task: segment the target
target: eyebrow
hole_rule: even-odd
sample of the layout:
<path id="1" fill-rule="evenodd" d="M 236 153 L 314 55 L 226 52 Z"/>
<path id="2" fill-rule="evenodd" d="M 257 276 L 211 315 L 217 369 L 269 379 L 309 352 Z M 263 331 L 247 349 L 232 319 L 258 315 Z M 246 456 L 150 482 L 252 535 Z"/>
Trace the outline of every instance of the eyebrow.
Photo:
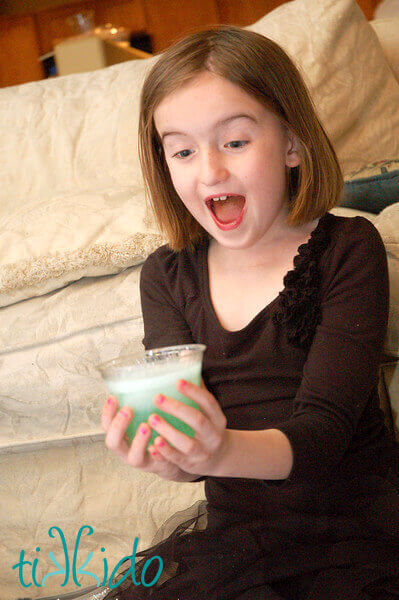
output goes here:
<path id="1" fill-rule="evenodd" d="M 233 120 L 241 118 L 246 118 L 252 121 L 256 124 L 259 123 L 254 116 L 244 113 L 239 114 L 231 115 L 216 122 L 212 127 L 217 128 L 226 125 Z M 167 131 L 162 134 L 161 141 L 163 142 L 166 136 L 175 135 L 190 135 L 186 133 L 178 131 Z"/>

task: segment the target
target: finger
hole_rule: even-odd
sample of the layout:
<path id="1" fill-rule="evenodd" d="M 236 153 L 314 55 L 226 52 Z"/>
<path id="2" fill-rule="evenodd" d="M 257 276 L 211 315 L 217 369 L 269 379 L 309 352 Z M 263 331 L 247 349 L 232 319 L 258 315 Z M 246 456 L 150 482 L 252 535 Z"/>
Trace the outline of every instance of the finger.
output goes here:
<path id="1" fill-rule="evenodd" d="M 197 403 L 202 411 L 211 422 L 218 428 L 225 427 L 227 421 L 220 405 L 212 394 L 203 385 L 199 386 L 185 380 L 181 379 L 176 382 L 175 386 L 179 392 L 193 400 Z"/>
<path id="2" fill-rule="evenodd" d="M 154 403 L 162 412 L 167 413 L 179 419 L 191 427 L 194 432 L 194 436 L 206 437 L 211 436 L 214 430 L 214 426 L 201 411 L 196 408 L 187 405 L 171 397 L 160 394 L 154 397 Z M 174 432 L 179 431 L 167 422 L 165 418 L 160 417 L 165 427 L 159 433 L 164 434 L 173 445 L 178 442 L 177 437 L 169 438 L 167 434 L 175 436 Z M 157 423 L 155 419 L 160 415 L 152 415 L 155 420 L 149 420 L 149 424 L 157 431 Z M 178 448 L 182 451 L 185 451 L 186 446 Z M 182 438 L 180 442 L 185 442 Z"/>
<path id="3" fill-rule="evenodd" d="M 156 440 L 162 439 L 158 436 L 155 440 L 153 445 L 149 446 L 149 451 L 152 457 L 158 462 L 167 462 L 167 458 L 162 454 L 161 448 L 158 441 Z"/>
<path id="4" fill-rule="evenodd" d="M 127 428 L 133 417 L 133 412 L 131 408 L 125 405 L 116 415 L 111 422 L 108 428 L 105 439 L 105 445 L 119 456 L 126 462 L 129 449 L 129 444 L 125 436 Z"/>
<path id="5" fill-rule="evenodd" d="M 146 449 L 148 443 L 151 437 L 152 431 L 147 423 L 141 423 L 137 430 L 132 442 L 127 456 L 127 460 L 130 465 L 134 467 L 140 467 L 144 466 L 149 459 Z"/>
<path id="6" fill-rule="evenodd" d="M 172 447 L 177 450 L 179 454 L 188 454 L 194 450 L 197 441 L 176 429 L 174 427 L 158 414 L 153 413 L 150 417 L 148 421 L 153 430 L 159 433 L 165 443 L 165 446 L 160 447 L 158 451 L 162 450 L 162 455 L 166 456 L 165 452 L 167 443 L 170 449 Z"/>
<path id="7" fill-rule="evenodd" d="M 173 455 L 174 448 L 170 446 L 166 440 L 162 436 L 157 436 L 154 441 L 154 448 L 155 456 L 160 456 L 162 460 L 169 461 Z"/>
<path id="8" fill-rule="evenodd" d="M 184 454 L 171 445 L 161 436 L 157 436 L 154 441 L 154 445 L 156 449 L 153 455 L 156 460 L 161 460 L 161 458 L 157 458 L 162 456 L 162 460 L 172 463 L 177 466 L 181 465 L 185 460 Z"/>
<path id="9" fill-rule="evenodd" d="M 115 397 L 110 395 L 104 404 L 101 417 L 101 423 L 103 431 L 107 431 L 118 409 L 118 402 Z"/>

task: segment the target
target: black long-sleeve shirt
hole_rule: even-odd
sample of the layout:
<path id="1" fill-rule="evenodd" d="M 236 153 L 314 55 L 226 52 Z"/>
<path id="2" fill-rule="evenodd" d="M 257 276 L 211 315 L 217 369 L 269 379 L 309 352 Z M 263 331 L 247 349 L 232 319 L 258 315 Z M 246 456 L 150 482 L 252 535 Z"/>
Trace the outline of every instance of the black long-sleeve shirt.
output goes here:
<path id="1" fill-rule="evenodd" d="M 206 386 L 219 402 L 226 417 L 228 428 L 245 430 L 280 429 L 290 440 L 294 458 L 292 471 L 286 480 L 278 481 L 235 478 L 204 477 L 207 498 L 210 503 L 261 512 L 271 507 L 288 506 L 297 510 L 324 512 L 347 500 L 348 495 L 367 489 L 369 475 L 383 479 L 391 467 L 395 469 L 398 444 L 392 440 L 385 426 L 378 395 L 378 370 L 387 328 L 389 307 L 389 282 L 385 247 L 377 229 L 364 217 L 340 217 L 327 213 L 320 220 L 309 241 L 298 249 L 293 268 L 284 279 L 285 289 L 256 315 L 247 326 L 238 331 L 228 331 L 221 326 L 211 302 L 207 260 L 208 238 L 201 239 L 194 251 L 172 252 L 165 244 L 147 258 L 141 272 L 140 289 L 145 332 L 143 343 L 146 349 L 185 343 L 201 343 L 206 345 L 202 374 Z M 311 346 L 301 347 L 290 342 L 296 331 L 298 340 L 306 331 L 311 334 Z M 283 307 L 287 318 L 278 324 L 273 316 Z"/>

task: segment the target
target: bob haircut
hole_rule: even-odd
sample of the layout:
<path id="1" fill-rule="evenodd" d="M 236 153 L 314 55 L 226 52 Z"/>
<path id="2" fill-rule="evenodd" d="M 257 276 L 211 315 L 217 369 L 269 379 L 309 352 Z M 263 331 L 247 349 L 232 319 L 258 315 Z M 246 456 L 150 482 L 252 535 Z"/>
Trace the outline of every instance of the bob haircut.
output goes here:
<path id="1" fill-rule="evenodd" d="M 299 71 L 284 50 L 273 41 L 261 35 L 236 26 L 216 25 L 203 30 L 197 31 L 177 41 L 162 54 L 146 76 L 140 96 L 139 137 L 139 156 L 145 187 L 158 227 L 167 240 L 171 251 L 178 252 L 184 248 L 192 251 L 199 238 L 210 235 L 194 218 L 184 205 L 174 188 L 166 161 L 162 144 L 154 123 L 154 111 L 164 98 L 205 71 L 218 75 L 238 86 L 275 114 L 286 128 L 296 135 L 299 142 L 300 165 L 292 168 L 286 167 L 288 195 L 288 210 L 287 225 L 294 227 L 310 222 L 322 216 L 330 209 L 339 203 L 344 181 L 336 153 L 318 117 L 310 95 Z"/>

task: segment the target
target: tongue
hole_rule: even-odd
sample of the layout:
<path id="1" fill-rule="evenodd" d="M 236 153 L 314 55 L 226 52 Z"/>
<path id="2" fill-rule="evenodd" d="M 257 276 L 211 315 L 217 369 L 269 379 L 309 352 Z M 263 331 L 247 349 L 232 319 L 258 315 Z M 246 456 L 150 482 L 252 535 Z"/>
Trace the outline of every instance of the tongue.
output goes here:
<path id="1" fill-rule="evenodd" d="M 228 197 L 228 199 L 223 201 L 224 200 L 214 201 L 213 204 L 213 210 L 218 220 L 222 223 L 230 223 L 238 218 L 242 210 L 245 200 L 243 197 Z"/>

